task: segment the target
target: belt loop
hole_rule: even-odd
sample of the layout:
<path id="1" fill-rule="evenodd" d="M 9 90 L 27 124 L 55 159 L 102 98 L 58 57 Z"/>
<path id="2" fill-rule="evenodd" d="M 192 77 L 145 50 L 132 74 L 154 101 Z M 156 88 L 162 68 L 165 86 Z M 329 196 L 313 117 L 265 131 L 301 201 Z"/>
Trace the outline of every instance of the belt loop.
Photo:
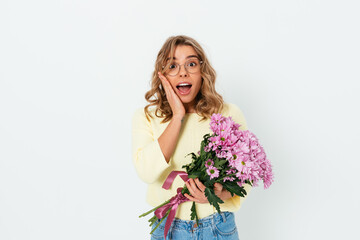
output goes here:
<path id="1" fill-rule="evenodd" d="M 216 214 L 212 214 L 211 217 L 211 227 L 213 235 L 215 238 L 217 236 L 217 232 L 215 230 L 215 222 L 216 224 L 215 218 Z"/>
<path id="2" fill-rule="evenodd" d="M 222 212 L 221 211 L 221 216 L 223 220 L 223 222 L 226 222 L 226 218 L 224 213 Z"/>

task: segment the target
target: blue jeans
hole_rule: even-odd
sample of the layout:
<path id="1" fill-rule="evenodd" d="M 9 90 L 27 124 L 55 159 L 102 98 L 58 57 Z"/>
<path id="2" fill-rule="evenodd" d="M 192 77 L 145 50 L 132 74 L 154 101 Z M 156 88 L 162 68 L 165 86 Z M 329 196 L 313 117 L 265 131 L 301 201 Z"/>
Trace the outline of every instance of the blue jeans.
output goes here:
<path id="1" fill-rule="evenodd" d="M 205 218 L 199 219 L 199 226 L 196 226 L 196 220 L 183 220 L 176 218 L 173 221 L 165 240 L 185 240 L 189 239 L 200 240 L 238 240 L 239 238 L 237 228 L 235 222 L 234 213 L 226 211 L 219 214 L 220 213 L 215 213 Z M 164 240 L 164 232 L 165 224 L 167 219 L 165 219 L 158 227 L 151 236 L 151 240 L 156 240 L 160 239 Z M 158 219 L 155 224 L 152 225 L 152 230 L 161 221 Z"/>

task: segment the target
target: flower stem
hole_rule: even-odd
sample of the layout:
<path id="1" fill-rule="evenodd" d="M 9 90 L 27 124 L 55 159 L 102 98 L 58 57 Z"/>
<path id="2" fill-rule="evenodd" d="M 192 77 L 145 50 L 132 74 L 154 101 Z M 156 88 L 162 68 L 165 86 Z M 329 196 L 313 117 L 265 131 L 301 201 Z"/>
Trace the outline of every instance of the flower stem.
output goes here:
<path id="1" fill-rule="evenodd" d="M 188 193 L 189 195 L 189 190 L 187 188 L 186 184 L 185 184 L 181 192 L 184 196 L 185 193 Z"/>
<path id="2" fill-rule="evenodd" d="M 171 201 L 169 200 L 160 205 L 154 208 L 147 212 L 142 214 L 142 215 L 139 216 L 139 218 L 143 217 L 149 214 L 159 208 L 169 203 Z"/>
<path id="3" fill-rule="evenodd" d="M 154 213 L 154 216 L 150 219 L 147 221 L 152 223 L 148 226 L 152 226 L 156 221 L 157 220 L 159 219 L 157 217 Z"/>
<path id="4" fill-rule="evenodd" d="M 164 217 L 161 219 L 159 223 L 150 233 L 151 234 L 156 230 L 158 226 L 162 223 L 169 214 L 171 210 L 171 207 L 166 213 Z"/>

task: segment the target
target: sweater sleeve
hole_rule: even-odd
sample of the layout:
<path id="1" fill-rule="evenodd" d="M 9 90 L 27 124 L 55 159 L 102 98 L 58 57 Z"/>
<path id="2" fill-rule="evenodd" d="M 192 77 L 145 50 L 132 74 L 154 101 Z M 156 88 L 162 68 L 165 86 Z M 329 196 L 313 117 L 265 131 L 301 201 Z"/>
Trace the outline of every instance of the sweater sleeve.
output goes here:
<path id="1" fill-rule="evenodd" d="M 243 184 L 243 186 L 247 194 L 243 197 L 241 197 L 237 195 L 233 194 L 235 195 L 228 200 L 226 201 L 230 201 L 234 206 L 236 206 L 237 209 L 239 209 L 245 200 L 248 196 L 252 188 L 252 186 L 248 184 Z"/>
<path id="2" fill-rule="evenodd" d="M 154 136 L 150 121 L 146 118 L 145 113 L 143 107 L 135 111 L 132 118 L 132 153 L 133 163 L 136 169 L 136 171 L 141 180 L 149 184 L 155 182 L 162 172 L 170 166 L 167 162 L 161 150 L 158 140 L 154 138 Z"/>

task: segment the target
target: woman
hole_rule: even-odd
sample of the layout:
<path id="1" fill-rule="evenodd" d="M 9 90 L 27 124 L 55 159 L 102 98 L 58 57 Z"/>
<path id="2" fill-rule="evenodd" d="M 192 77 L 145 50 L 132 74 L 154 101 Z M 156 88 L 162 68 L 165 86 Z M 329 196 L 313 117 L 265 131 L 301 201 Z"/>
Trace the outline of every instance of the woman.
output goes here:
<path id="1" fill-rule="evenodd" d="M 192 161 L 191 157 L 184 157 L 191 152 L 197 153 L 200 149 L 200 144 L 204 135 L 211 132 L 209 125 L 212 113 L 220 113 L 226 116 L 232 116 L 233 120 L 241 125 L 240 130 L 247 130 L 246 122 L 241 110 L 234 104 L 224 102 L 222 96 L 215 91 L 215 82 L 216 74 L 199 43 L 188 36 L 181 35 L 168 38 L 159 52 L 156 60 L 155 69 L 152 76 L 151 89 L 144 95 L 149 104 L 144 108 L 138 109 L 134 114 L 132 120 L 132 143 L 133 161 L 139 177 L 148 184 L 147 202 L 155 207 L 176 195 L 177 188 L 184 186 L 184 182 L 180 177 L 176 177 L 169 190 L 162 189 L 162 185 L 169 174 L 174 170 L 184 171 L 182 166 Z M 205 186 L 197 179 L 190 179 L 186 185 L 192 195 L 185 195 L 190 201 L 180 204 L 177 210 L 175 218 L 165 239 L 239 239 L 234 217 L 234 212 L 238 210 L 245 199 L 235 195 L 233 196 L 218 183 L 214 185 L 215 193 L 225 202 L 220 205 L 222 214 L 217 213 L 216 209 L 210 204 L 204 194 Z M 154 231 L 151 239 L 164 239 L 164 227 L 166 220 Z M 196 208 L 199 219 L 199 225 L 191 220 L 190 213 L 193 200 L 197 203 Z M 251 186 L 245 183 L 245 189 L 248 194 Z"/>

